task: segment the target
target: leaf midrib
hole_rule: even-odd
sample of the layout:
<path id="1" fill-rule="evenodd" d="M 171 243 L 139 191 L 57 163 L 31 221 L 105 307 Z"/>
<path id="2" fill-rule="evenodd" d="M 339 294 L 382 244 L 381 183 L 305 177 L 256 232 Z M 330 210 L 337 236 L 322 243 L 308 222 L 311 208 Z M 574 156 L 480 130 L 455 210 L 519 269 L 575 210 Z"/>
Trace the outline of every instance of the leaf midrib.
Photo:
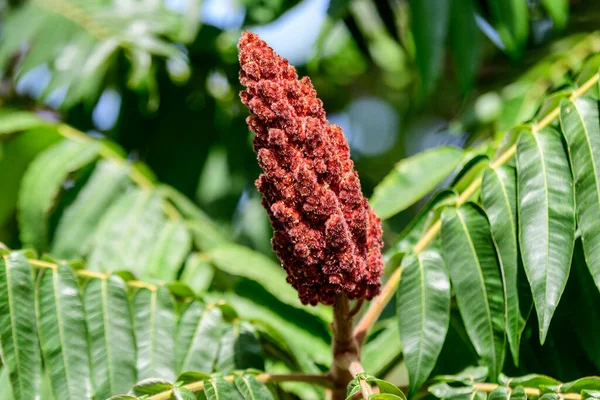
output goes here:
<path id="1" fill-rule="evenodd" d="M 545 327 L 547 315 L 547 308 L 546 306 L 547 302 L 548 290 L 549 268 L 550 264 L 549 259 L 550 226 L 549 215 L 549 204 L 550 204 L 548 188 L 546 164 L 545 159 L 537 133 L 532 131 L 531 134 L 535 141 L 538 152 L 540 156 L 544 186 L 544 190 L 546 205 L 545 209 L 546 223 L 546 246 L 545 259 L 546 263 L 544 285 L 544 290 L 543 325 L 539 328 L 545 330 L 548 329 Z"/>
<path id="2" fill-rule="evenodd" d="M 61 314 L 61 304 L 60 297 L 57 293 L 58 283 L 58 273 L 59 275 L 58 269 L 52 269 L 52 274 L 53 290 L 55 298 L 56 303 L 57 323 L 59 338 L 62 348 L 61 354 L 63 359 L 63 363 L 65 366 L 65 376 L 69 398 L 72 398 L 71 393 L 69 370 L 68 363 L 66 355 L 66 343 L 64 340 L 64 334 L 62 320 L 60 316 Z"/>

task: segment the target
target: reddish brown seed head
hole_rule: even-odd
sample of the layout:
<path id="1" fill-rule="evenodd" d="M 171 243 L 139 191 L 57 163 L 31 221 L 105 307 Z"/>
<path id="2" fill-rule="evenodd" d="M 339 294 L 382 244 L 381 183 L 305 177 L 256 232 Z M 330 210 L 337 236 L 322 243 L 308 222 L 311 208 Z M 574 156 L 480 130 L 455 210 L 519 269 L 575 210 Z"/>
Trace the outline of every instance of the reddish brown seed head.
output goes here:
<path id="1" fill-rule="evenodd" d="M 349 147 L 340 127 L 328 124 L 323 106 L 307 76 L 299 80 L 295 69 L 255 34 L 245 31 L 239 41 L 240 81 L 247 89 L 239 95 L 252 114 L 247 120 L 249 128 L 255 133 L 254 146 L 260 166 L 264 171 L 256 181 L 257 188 L 263 195 L 263 205 L 267 211 L 274 231 L 272 245 L 288 275 L 287 281 L 298 290 L 301 301 L 305 304 L 333 304 L 336 295 L 345 294 L 351 299 L 371 299 L 379 293 L 383 263 L 381 255 L 382 241 L 381 222 L 362 194 L 359 180 L 350 158 Z"/>

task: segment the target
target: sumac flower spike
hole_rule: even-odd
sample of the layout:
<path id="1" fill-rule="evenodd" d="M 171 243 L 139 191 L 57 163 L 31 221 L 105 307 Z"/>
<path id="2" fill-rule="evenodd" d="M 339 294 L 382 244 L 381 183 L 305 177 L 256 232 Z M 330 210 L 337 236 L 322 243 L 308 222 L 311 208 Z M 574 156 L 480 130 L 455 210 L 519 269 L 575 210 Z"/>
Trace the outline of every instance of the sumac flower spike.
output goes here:
<path id="1" fill-rule="evenodd" d="M 333 304 L 336 296 L 344 294 L 350 299 L 371 299 L 379 293 L 383 263 L 381 255 L 382 239 L 381 222 L 362 194 L 359 180 L 350 158 L 349 147 L 340 127 L 328 124 L 322 103 L 307 76 L 299 80 L 295 68 L 277 54 L 255 34 L 245 31 L 239 42 L 240 81 L 247 88 L 239 95 L 252 114 L 247 120 L 249 128 L 255 133 L 254 146 L 260 166 L 264 171 L 256 181 L 257 188 L 263 195 L 262 203 L 268 213 L 274 232 L 272 244 L 288 275 L 287 280 L 298 292 L 303 304 Z"/>

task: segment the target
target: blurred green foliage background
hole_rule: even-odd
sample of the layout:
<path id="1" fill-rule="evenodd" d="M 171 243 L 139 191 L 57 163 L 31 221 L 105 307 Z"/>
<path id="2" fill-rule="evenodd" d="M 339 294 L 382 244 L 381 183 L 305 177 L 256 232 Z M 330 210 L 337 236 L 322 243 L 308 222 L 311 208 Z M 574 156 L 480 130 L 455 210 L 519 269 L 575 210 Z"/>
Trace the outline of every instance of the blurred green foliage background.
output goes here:
<path id="1" fill-rule="evenodd" d="M 50 118 L 63 120 L 81 130 L 114 139 L 128 151 L 131 158 L 145 160 L 161 181 L 170 184 L 197 202 L 209 215 L 233 232 L 240 242 L 269 254 L 270 229 L 253 183 L 259 172 L 251 147 L 251 138 L 244 121 L 248 111 L 240 105 L 236 43 L 242 29 L 255 31 L 299 68 L 300 75 L 310 75 L 332 121 L 342 126 L 349 140 L 366 196 L 400 158 L 440 144 L 462 145 L 475 138 L 473 133 L 489 134 L 511 124 L 502 120 L 502 111 L 510 106 L 515 87 L 502 89 L 549 53 L 555 57 L 579 56 L 565 51 L 572 47 L 572 41 L 556 46 L 556 39 L 595 28 L 600 15 L 592 0 L 563 1 L 372 0 L 302 0 L 169 0 L 163 3 L 153 1 L 35 0 L 24 5 L 12 0 L 1 3 L 0 106 L 34 109 Z M 5 144 L 0 167 L 0 239 L 18 247 L 13 216 L 19 176 L 32 156 L 54 141 L 49 137 L 19 138 Z M 401 229 L 411 215 L 410 210 L 390 222 L 395 229 Z M 533 103 L 536 97 L 516 100 Z M 559 3 L 569 3 L 563 11 Z"/>

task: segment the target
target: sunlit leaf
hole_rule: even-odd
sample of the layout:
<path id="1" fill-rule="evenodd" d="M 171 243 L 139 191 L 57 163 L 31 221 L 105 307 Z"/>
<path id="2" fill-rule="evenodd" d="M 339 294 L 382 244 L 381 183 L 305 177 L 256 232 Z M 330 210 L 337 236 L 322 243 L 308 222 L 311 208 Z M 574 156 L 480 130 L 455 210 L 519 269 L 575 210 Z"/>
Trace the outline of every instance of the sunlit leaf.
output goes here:
<path id="1" fill-rule="evenodd" d="M 33 277 L 31 267 L 23 254 L 14 252 L 7 255 L 0 255 L 0 348 L 2 356 L 3 368 L 7 370 L 14 400 L 26 400 L 35 399 L 39 392 L 41 362 L 36 323 Z"/>
<path id="2" fill-rule="evenodd" d="M 106 398 L 116 393 L 125 393 L 137 382 L 135 337 L 133 331 L 132 316 L 129 306 L 124 282 L 118 277 L 112 276 L 105 279 L 92 279 L 87 284 L 84 293 L 84 300 L 89 336 L 90 356 L 92 361 L 93 383 L 96 398 Z"/>
<path id="3" fill-rule="evenodd" d="M 50 381 L 54 397 L 58 399 L 73 400 L 92 399 L 92 387 L 89 355 L 88 350 L 88 334 L 82 297 L 77 281 L 70 267 L 61 264 L 55 269 L 49 269 L 41 272 L 36 290 L 36 302 L 39 319 L 39 330 L 40 342 L 45 365 L 50 377 Z"/>
<path id="4" fill-rule="evenodd" d="M 386 219 L 405 209 L 419 200 L 441 183 L 454 169 L 460 161 L 462 156 L 462 150 L 452 147 L 438 147 L 407 158 L 396 164 L 394 168 L 374 190 L 370 203 L 381 218 Z M 432 168 L 433 164 L 437 167 Z"/>
<path id="5" fill-rule="evenodd" d="M 173 381 L 175 377 L 175 339 L 176 317 L 175 305 L 169 292 L 165 287 L 161 287 L 157 290 L 139 289 L 133 300 L 134 331 L 135 331 L 137 354 L 137 379 L 158 378 Z"/>

